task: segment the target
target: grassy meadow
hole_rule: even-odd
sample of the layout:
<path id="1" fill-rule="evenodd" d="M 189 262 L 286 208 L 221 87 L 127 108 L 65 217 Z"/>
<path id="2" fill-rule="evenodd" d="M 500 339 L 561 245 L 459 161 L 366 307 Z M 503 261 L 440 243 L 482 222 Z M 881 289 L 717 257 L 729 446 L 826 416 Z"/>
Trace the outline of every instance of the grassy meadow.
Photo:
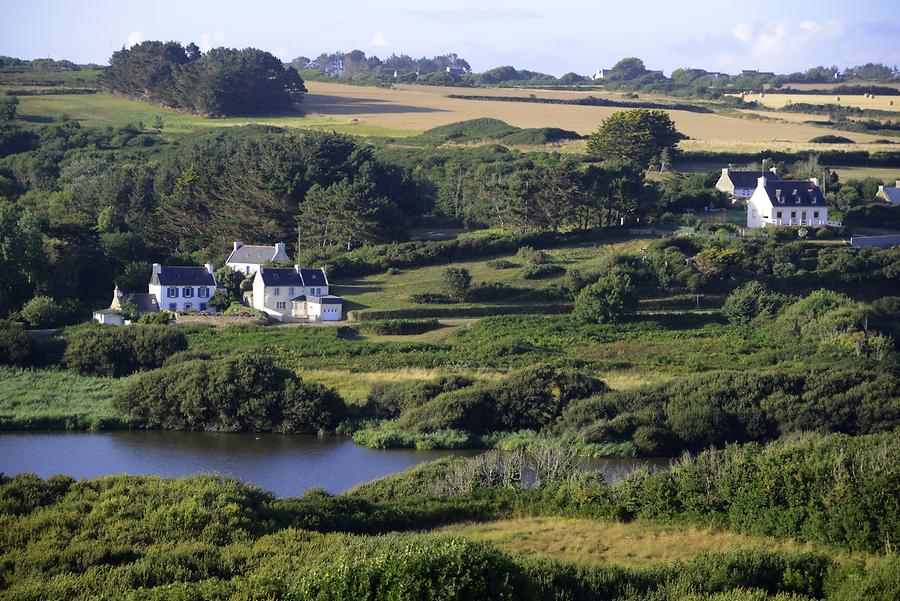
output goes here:
<path id="1" fill-rule="evenodd" d="M 512 554 L 522 556 L 540 556 L 557 560 L 598 564 L 614 564 L 639 568 L 662 562 L 687 561 L 704 552 L 720 552 L 735 548 L 775 550 L 786 552 L 806 551 L 821 552 L 842 558 L 848 554 L 789 539 L 747 535 L 728 530 L 654 523 L 641 521 L 625 522 L 542 516 L 538 517 L 524 517 L 486 522 L 456 524 L 439 529 L 438 533 L 460 536 L 475 541 L 489 542 Z"/>

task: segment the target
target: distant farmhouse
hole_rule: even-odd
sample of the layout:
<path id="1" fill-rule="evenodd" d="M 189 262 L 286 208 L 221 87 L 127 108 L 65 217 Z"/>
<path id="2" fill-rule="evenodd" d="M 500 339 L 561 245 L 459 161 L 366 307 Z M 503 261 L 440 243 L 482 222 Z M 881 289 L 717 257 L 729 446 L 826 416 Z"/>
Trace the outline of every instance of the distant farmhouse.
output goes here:
<path id="1" fill-rule="evenodd" d="M 765 71 L 760 71 L 753 69 L 747 70 L 742 70 L 741 75 L 746 76 L 754 77 L 759 76 L 774 77 L 776 73 Z"/>
<path id="2" fill-rule="evenodd" d="M 826 200 L 820 189 L 816 177 L 806 181 L 787 181 L 767 178 L 763 176 L 758 178 L 757 187 L 748 202 L 747 211 L 747 228 L 759 228 L 771 225 L 782 226 L 839 226 L 840 222 L 828 221 L 828 208 Z"/>
<path id="3" fill-rule="evenodd" d="M 201 267 L 177 267 L 163 266 L 157 263 L 153 267 L 149 288 L 149 293 L 155 297 L 159 308 L 164 310 L 189 312 L 194 311 L 206 311 L 209 299 L 215 294 L 217 285 L 213 273 L 215 268 L 211 263 Z"/>
<path id="4" fill-rule="evenodd" d="M 594 75 L 592 77 L 593 80 L 603 80 L 607 78 L 610 72 L 610 68 L 598 68 Z"/>
<path id="5" fill-rule="evenodd" d="M 130 310 L 134 310 L 138 317 L 150 313 L 155 313 L 159 311 L 159 305 L 155 295 L 148 293 L 123 293 L 116 285 L 110 306 L 106 309 L 95 311 L 93 315 L 94 321 L 101 324 L 118 326 L 125 325 L 130 322 L 125 313 Z"/>
<path id="6" fill-rule="evenodd" d="M 233 244 L 233 249 L 226 261 L 227 266 L 245 275 L 250 275 L 254 273 L 263 265 L 267 263 L 285 262 L 289 261 L 284 242 L 277 243 L 273 246 L 246 245 L 237 240 Z"/>
<path id="7" fill-rule="evenodd" d="M 875 199 L 884 201 L 894 205 L 900 205 L 900 180 L 896 180 L 894 187 L 886 187 L 882 185 L 879 186 Z"/>
<path id="8" fill-rule="evenodd" d="M 329 294 L 329 283 L 323 268 L 309 269 L 296 265 L 292 268 L 275 268 L 260 266 L 253 280 L 252 306 L 279 321 L 338 321 L 342 319 L 342 298 Z"/>
<path id="9" fill-rule="evenodd" d="M 769 172 L 749 171 L 739 171 L 733 170 L 730 166 L 722 169 L 722 174 L 716 184 L 716 189 L 729 194 L 733 202 L 749 199 L 754 193 L 757 188 L 758 179 L 761 177 L 777 181 L 778 177 L 774 167 Z"/>

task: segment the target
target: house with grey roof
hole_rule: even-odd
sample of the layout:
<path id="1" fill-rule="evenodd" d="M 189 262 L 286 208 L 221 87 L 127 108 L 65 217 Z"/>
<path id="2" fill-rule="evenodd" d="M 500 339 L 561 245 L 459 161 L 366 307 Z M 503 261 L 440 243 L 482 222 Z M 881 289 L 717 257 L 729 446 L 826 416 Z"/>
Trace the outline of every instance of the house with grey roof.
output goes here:
<path id="1" fill-rule="evenodd" d="M 330 286 L 325 270 L 321 268 L 304 268 L 296 265 L 292 268 L 278 268 L 259 266 L 253 281 L 252 306 L 279 321 L 338 321 L 342 319 L 342 298 L 330 294 Z"/>
<path id="2" fill-rule="evenodd" d="M 896 206 L 900 206 L 900 180 L 897 180 L 894 187 L 886 187 L 880 184 L 876 196 L 876 200 L 884 201 Z"/>
<path id="3" fill-rule="evenodd" d="M 286 252 L 285 243 L 281 242 L 277 243 L 273 246 L 259 245 L 246 245 L 242 242 L 236 240 L 233 244 L 233 249 L 226 261 L 227 266 L 247 276 L 251 275 L 257 271 L 259 267 L 267 263 L 286 262 L 290 260 Z"/>
<path id="4" fill-rule="evenodd" d="M 771 180 L 761 175 L 758 179 L 757 187 L 747 204 L 747 228 L 760 228 L 772 225 L 781 226 L 841 226 L 840 222 L 828 220 L 828 205 L 816 178 L 801 181 Z"/>
<path id="5" fill-rule="evenodd" d="M 772 180 L 779 180 L 775 167 L 767 171 L 740 171 L 734 170 L 730 166 L 722 169 L 722 173 L 719 179 L 715 185 L 716 189 L 726 193 L 731 197 L 733 203 L 736 202 L 749 199 L 756 190 L 758 179 L 762 177 Z"/>
<path id="6" fill-rule="evenodd" d="M 149 288 L 149 293 L 155 297 L 159 308 L 165 310 L 186 312 L 207 310 L 209 300 L 215 293 L 217 287 L 214 275 L 214 267 L 211 263 L 201 267 L 189 266 L 163 266 L 156 262 L 153 267 Z"/>
<path id="7" fill-rule="evenodd" d="M 108 308 L 93 312 L 93 320 L 100 324 L 120 326 L 130 323 L 130 313 L 134 312 L 137 317 L 150 313 L 155 313 L 159 311 L 158 301 L 154 295 L 149 293 L 124 293 L 116 286 L 114 290 L 113 298 Z"/>

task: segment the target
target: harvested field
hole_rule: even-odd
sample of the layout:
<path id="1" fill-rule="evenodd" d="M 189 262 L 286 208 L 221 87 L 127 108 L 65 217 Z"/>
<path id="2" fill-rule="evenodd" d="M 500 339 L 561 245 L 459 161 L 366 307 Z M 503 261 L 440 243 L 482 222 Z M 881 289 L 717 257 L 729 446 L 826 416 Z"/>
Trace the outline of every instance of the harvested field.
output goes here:
<path id="1" fill-rule="evenodd" d="M 306 82 L 310 92 L 304 102 L 304 107 L 310 114 L 333 120 L 357 120 L 357 124 L 393 130 L 424 130 L 455 122 L 484 117 L 496 118 L 519 127 L 557 127 L 585 134 L 593 132 L 602 120 L 621 108 L 457 99 L 447 97 L 452 94 L 470 94 L 504 96 L 521 96 L 533 93 L 536 97 L 575 98 L 587 96 L 614 97 L 605 93 L 540 90 L 494 89 L 479 88 L 475 91 L 451 87 L 399 85 L 392 89 L 354 86 L 319 82 Z M 816 136 L 833 133 L 830 129 L 783 121 L 772 121 L 672 110 L 670 114 L 679 130 L 691 138 L 696 145 L 718 148 L 742 142 L 768 147 L 773 141 L 805 146 L 808 140 Z M 871 142 L 879 138 L 873 135 L 848 133 L 847 136 L 858 142 Z"/>
<path id="2" fill-rule="evenodd" d="M 837 94 L 833 95 L 817 94 L 796 94 L 766 93 L 763 97 L 758 94 L 749 94 L 744 96 L 746 101 L 755 101 L 765 106 L 773 108 L 780 108 L 789 104 L 836 104 L 842 106 L 900 112 L 900 96 L 880 96 L 868 97 L 864 95 L 851 95 Z"/>

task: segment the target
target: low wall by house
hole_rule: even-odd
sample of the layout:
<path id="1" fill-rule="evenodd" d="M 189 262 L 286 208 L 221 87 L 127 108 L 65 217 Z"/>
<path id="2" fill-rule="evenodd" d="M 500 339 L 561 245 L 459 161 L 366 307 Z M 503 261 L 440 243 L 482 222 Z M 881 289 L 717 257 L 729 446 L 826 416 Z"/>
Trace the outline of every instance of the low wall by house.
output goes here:
<path id="1" fill-rule="evenodd" d="M 874 247 L 882 248 L 900 245 L 900 234 L 896 235 L 861 236 L 855 236 L 850 238 L 851 246 L 855 248 Z"/>
<path id="2" fill-rule="evenodd" d="M 187 314 L 176 314 L 175 322 L 179 325 L 192 325 L 215 326 L 220 326 L 241 324 L 250 325 L 267 323 L 266 319 L 253 316 L 236 316 Z"/>

